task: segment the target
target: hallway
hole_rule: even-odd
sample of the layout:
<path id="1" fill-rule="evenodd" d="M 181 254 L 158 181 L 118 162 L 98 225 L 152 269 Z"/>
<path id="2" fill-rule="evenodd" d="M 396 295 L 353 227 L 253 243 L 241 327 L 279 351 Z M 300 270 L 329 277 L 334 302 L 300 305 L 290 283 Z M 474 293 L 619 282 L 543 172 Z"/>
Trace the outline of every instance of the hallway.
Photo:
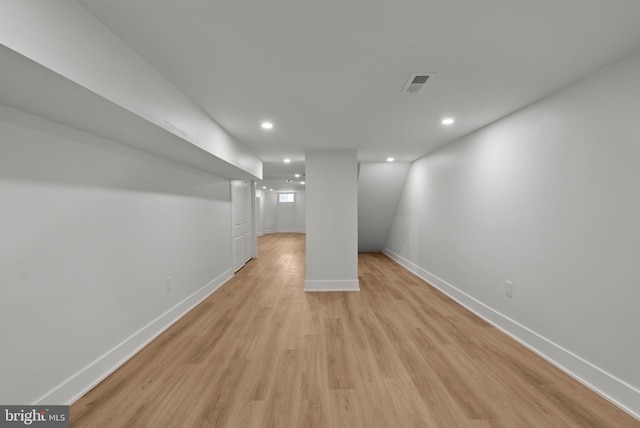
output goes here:
<path id="1" fill-rule="evenodd" d="M 303 293 L 305 240 L 303 234 L 271 234 L 259 238 L 259 254 L 223 286 L 70 408 L 72 427 L 132 427 L 402 427 L 638 427 L 640 423 L 480 319 L 381 254 L 359 254 L 360 293 Z"/>

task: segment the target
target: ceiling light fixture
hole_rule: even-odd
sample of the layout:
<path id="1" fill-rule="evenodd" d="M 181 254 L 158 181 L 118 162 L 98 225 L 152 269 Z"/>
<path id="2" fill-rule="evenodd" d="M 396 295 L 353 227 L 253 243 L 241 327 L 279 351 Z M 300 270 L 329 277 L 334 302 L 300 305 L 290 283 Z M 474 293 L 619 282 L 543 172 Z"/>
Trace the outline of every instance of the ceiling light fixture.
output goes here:
<path id="1" fill-rule="evenodd" d="M 301 181 L 301 184 L 304 185 L 305 185 L 306 182 L 305 181 Z"/>
<path id="2" fill-rule="evenodd" d="M 264 122 L 262 122 L 261 126 L 263 129 L 268 130 L 273 129 L 273 123 L 266 121 Z"/>
<path id="3" fill-rule="evenodd" d="M 295 174 L 294 177 L 296 178 L 300 178 L 300 174 Z"/>
<path id="4" fill-rule="evenodd" d="M 454 123 L 454 119 L 452 118 L 444 118 L 441 123 L 444 125 L 450 125 Z"/>
<path id="5" fill-rule="evenodd" d="M 393 157 L 389 157 L 385 160 L 387 160 L 387 162 L 394 162 L 395 159 Z"/>
<path id="6" fill-rule="evenodd" d="M 291 159 L 287 158 L 285 158 L 284 161 L 284 163 L 291 163 Z"/>

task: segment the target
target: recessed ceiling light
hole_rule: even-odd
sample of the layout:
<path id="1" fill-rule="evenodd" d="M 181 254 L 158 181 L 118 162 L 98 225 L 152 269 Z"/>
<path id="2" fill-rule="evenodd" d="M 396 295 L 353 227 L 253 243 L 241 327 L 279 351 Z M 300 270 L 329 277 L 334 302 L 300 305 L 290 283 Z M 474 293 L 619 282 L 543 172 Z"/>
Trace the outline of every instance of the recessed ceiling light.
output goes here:
<path id="1" fill-rule="evenodd" d="M 268 130 L 273 129 L 273 123 L 266 121 L 264 122 L 262 122 L 261 126 L 263 129 Z"/>
<path id="2" fill-rule="evenodd" d="M 273 189 L 270 189 L 270 191 L 273 191 Z"/>
<path id="3" fill-rule="evenodd" d="M 265 186 L 263 186 L 262 189 L 267 189 L 267 187 Z"/>
<path id="4" fill-rule="evenodd" d="M 385 160 L 387 160 L 387 162 L 394 162 L 395 159 L 393 157 L 389 157 Z"/>
<path id="5" fill-rule="evenodd" d="M 299 178 L 300 176 L 300 174 L 295 174 L 294 176 L 295 178 Z"/>
<path id="6" fill-rule="evenodd" d="M 306 182 L 305 181 L 301 181 L 301 183 L 303 186 Z"/>
<path id="7" fill-rule="evenodd" d="M 285 158 L 284 161 L 286 163 L 290 163 L 291 161 L 291 159 L 287 158 Z"/>
<path id="8" fill-rule="evenodd" d="M 441 123 L 444 125 L 450 125 L 454 123 L 454 119 L 452 118 L 444 118 Z"/>

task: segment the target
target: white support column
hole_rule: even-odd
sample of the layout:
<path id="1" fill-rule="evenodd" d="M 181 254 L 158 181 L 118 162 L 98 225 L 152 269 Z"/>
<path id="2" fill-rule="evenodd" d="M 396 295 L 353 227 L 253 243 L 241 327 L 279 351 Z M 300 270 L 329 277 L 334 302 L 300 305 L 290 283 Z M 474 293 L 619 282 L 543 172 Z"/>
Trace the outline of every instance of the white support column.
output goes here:
<path id="1" fill-rule="evenodd" d="M 306 270 L 305 291 L 359 291 L 358 271 L 357 200 L 357 150 L 311 150 L 306 152 Z"/>

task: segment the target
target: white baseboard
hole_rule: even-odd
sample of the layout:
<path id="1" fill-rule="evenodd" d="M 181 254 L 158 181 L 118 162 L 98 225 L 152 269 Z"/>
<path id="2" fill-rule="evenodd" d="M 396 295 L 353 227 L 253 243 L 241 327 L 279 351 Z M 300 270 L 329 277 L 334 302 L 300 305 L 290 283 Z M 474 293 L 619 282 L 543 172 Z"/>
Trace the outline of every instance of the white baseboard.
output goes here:
<path id="1" fill-rule="evenodd" d="M 640 390 L 639 390 L 553 342 L 484 304 L 449 283 L 390 250 L 386 247 L 383 252 L 392 259 L 474 313 L 548 361 L 583 384 L 602 396 L 640 421 Z"/>
<path id="2" fill-rule="evenodd" d="M 305 280 L 304 292 L 343 292 L 360 291 L 359 284 L 359 280 Z"/>
<path id="3" fill-rule="evenodd" d="M 233 277 L 233 272 L 229 270 L 180 302 L 99 358 L 84 368 L 36 401 L 34 405 L 53 404 L 66 404 L 70 405 L 94 387 L 127 361 L 163 332 Z"/>
<path id="4" fill-rule="evenodd" d="M 294 229 L 273 229 L 269 230 L 264 230 L 263 235 L 269 234 L 286 233 L 297 233 L 304 234 L 307 232 L 303 229 L 304 230 Z"/>

